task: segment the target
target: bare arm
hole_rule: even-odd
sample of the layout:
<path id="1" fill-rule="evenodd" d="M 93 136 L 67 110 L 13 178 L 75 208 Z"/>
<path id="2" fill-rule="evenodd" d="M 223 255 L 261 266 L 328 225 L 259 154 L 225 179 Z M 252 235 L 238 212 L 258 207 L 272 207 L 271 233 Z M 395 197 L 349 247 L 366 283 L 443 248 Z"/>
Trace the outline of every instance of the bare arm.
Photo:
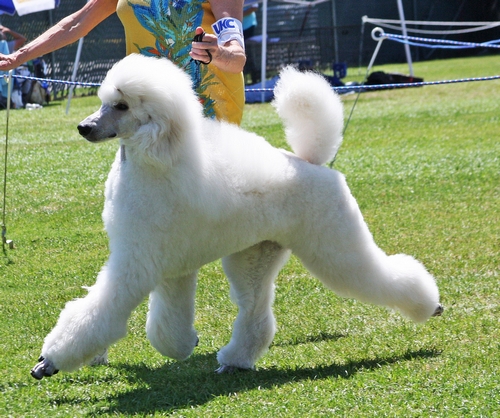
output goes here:
<path id="1" fill-rule="evenodd" d="M 232 17 L 242 21 L 243 17 L 243 0 L 209 0 L 213 14 L 217 20 L 226 17 Z"/>
<path id="2" fill-rule="evenodd" d="M 13 69 L 30 60 L 54 51 L 70 44 L 83 37 L 106 18 L 116 11 L 117 0 L 89 0 L 82 8 L 69 16 L 63 19 L 34 40 L 11 54 L 7 55 L 0 54 L 0 69 L 5 71 Z"/>
<path id="3" fill-rule="evenodd" d="M 211 52 L 213 64 L 223 71 L 234 73 L 238 73 L 242 71 L 246 61 L 245 51 L 237 41 L 233 40 L 228 42 L 224 45 L 219 46 L 215 35 L 208 34 L 203 38 L 203 42 L 194 42 L 190 55 L 194 59 L 204 62 L 209 62 L 207 51 Z M 217 20 L 226 17 L 232 17 L 242 21 L 243 17 L 243 0 L 210 0 L 211 9 L 214 15 Z M 201 28 L 197 28 L 196 33 L 201 33 Z"/>

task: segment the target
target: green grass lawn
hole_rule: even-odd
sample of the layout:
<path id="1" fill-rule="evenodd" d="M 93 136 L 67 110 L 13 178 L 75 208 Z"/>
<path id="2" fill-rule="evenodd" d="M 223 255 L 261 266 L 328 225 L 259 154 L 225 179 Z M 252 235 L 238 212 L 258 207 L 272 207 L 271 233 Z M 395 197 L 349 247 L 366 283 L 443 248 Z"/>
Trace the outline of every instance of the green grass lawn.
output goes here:
<path id="1" fill-rule="evenodd" d="M 236 309 L 229 300 L 228 286 L 219 261 L 200 269 L 196 321 L 201 343 L 191 358 L 181 363 L 164 358 L 148 344 L 144 330 L 147 305 L 145 301 L 131 316 L 129 336 L 110 348 L 110 366 L 87 368 L 36 382 L 28 373 L 36 362 L 45 336 L 54 325 L 65 302 L 86 295 L 82 287 L 91 285 L 108 255 L 107 242 L 101 219 L 104 184 L 118 142 L 93 145 L 78 137 L 76 124 L 99 107 L 97 97 L 74 98 L 69 115 L 65 114 L 66 103 L 56 102 L 36 111 L 19 110 L 10 112 L 6 209 L 7 238 L 15 241 L 15 249 L 6 249 L 0 264 L 0 393 L 0 416 L 27 417 L 125 416 L 256 417 L 324 416 L 373 417 L 500 417 L 499 249 L 500 157 L 499 127 L 500 109 L 500 80 L 364 93 L 359 98 L 334 167 L 344 173 L 377 243 L 388 253 L 406 252 L 420 259 L 436 277 L 445 307 L 444 315 L 418 327 L 394 312 L 335 296 L 309 275 L 293 257 L 277 279 L 275 310 L 279 328 L 269 352 L 258 362 L 256 371 L 217 376 L 215 352 L 229 340 Z M 499 56 L 415 63 L 415 74 L 428 81 L 500 74 Z M 243 126 L 267 137 L 276 146 L 284 147 L 282 127 L 270 104 L 246 107 Z M 346 114 L 350 113 L 356 95 L 343 96 Z M 405 64 L 374 68 L 378 70 L 406 72 Z M 1 113 L 0 131 L 5 140 L 5 112 Z"/>

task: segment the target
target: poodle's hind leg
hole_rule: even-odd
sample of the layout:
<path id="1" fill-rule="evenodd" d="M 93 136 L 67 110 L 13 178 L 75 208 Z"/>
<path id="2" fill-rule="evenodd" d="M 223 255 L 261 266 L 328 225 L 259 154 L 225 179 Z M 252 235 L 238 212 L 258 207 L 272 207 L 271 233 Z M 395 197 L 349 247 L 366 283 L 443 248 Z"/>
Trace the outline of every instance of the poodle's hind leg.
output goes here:
<path id="1" fill-rule="evenodd" d="M 405 316 L 416 322 L 424 322 L 432 316 L 438 316 L 444 311 L 439 301 L 439 293 L 433 277 L 427 271 L 423 265 L 411 256 L 400 254 L 388 256 L 377 248 L 378 255 L 374 258 L 372 254 L 344 254 L 344 260 L 339 260 L 328 268 L 324 268 L 318 258 L 311 262 L 297 254 L 307 269 L 317 277 L 329 288 L 341 296 L 350 298 L 354 298 L 364 302 L 383 306 L 400 311 Z"/>
<path id="2" fill-rule="evenodd" d="M 32 376 L 38 379 L 51 375 L 59 370 L 72 371 L 88 363 L 96 356 L 104 352 L 110 345 L 126 335 L 127 321 L 132 311 L 154 287 L 154 282 L 155 273 L 150 271 L 151 277 L 141 277 L 137 274 L 138 270 L 137 264 L 123 262 L 124 258 L 120 258 L 111 256 L 107 266 L 103 267 L 94 286 L 90 287 L 86 297 L 68 302 L 62 312 L 54 329 L 49 333 L 45 339 L 39 363 L 32 371 Z"/>
<path id="3" fill-rule="evenodd" d="M 433 315 L 438 315 L 442 310 L 439 300 L 439 292 L 435 281 L 422 264 L 410 256 L 402 255 L 389 256 L 375 243 L 356 201 L 352 195 L 343 175 L 334 170 L 324 172 L 323 181 L 318 176 L 318 183 L 310 188 L 311 209 L 303 219 L 286 244 L 303 263 L 305 267 L 328 287 L 341 296 L 355 298 L 362 301 L 396 309 L 417 322 L 423 322 Z"/>
<path id="4" fill-rule="evenodd" d="M 168 279 L 157 285 L 150 295 L 148 316 L 146 325 L 147 335 L 152 345 L 163 355 L 179 360 L 183 360 L 190 356 L 198 341 L 197 335 L 193 325 L 194 319 L 197 272 L 190 275 L 174 279 Z"/>
<path id="5" fill-rule="evenodd" d="M 272 310 L 272 305 L 274 298 L 274 280 L 279 272 L 290 256 L 290 251 L 271 241 L 264 241 L 252 247 L 224 258 L 222 262 L 231 286 L 231 296 L 239 308 L 238 316 L 235 321 L 232 337 L 229 343 L 219 351 L 217 358 L 220 365 L 218 373 L 227 373 L 239 369 L 250 369 L 254 367 L 255 363 L 267 350 L 275 334 L 275 322 Z"/>
<path id="6" fill-rule="evenodd" d="M 311 239 L 297 241 L 292 246 L 293 251 L 301 260 L 306 268 L 317 277 L 328 287 L 342 296 L 355 298 L 362 301 L 396 309 L 416 322 L 422 322 L 443 311 L 439 301 L 439 292 L 434 279 L 421 263 L 411 256 L 400 254 L 389 256 L 376 245 L 357 205 L 342 177 L 338 176 L 339 181 L 336 189 L 338 197 L 337 204 L 325 211 L 323 216 L 307 226 Z"/>

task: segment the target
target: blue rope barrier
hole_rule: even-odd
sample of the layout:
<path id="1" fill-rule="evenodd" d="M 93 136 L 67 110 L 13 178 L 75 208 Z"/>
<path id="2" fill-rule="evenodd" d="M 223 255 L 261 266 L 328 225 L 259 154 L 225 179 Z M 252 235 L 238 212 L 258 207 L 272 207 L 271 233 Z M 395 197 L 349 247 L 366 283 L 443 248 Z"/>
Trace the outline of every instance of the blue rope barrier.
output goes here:
<path id="1" fill-rule="evenodd" d="M 334 91 L 338 92 L 347 91 L 361 91 L 383 89 L 387 89 L 413 87 L 418 87 L 436 85 L 483 81 L 488 81 L 500 79 L 500 75 L 495 76 L 479 77 L 449 80 L 445 80 L 425 82 L 401 83 L 374 85 L 358 85 L 333 87 Z M 25 79 L 56 84 L 62 84 L 86 87 L 100 87 L 100 83 L 81 82 L 75 81 L 76 82 L 50 79 L 30 76 L 12 75 L 13 78 Z M 270 92 L 274 90 L 271 88 L 246 88 L 244 92 Z M 3 77 L 8 78 L 7 74 L 3 75 Z"/>
<path id="2" fill-rule="evenodd" d="M 394 34 L 387 34 L 382 31 L 378 36 L 390 40 L 414 46 L 432 48 L 455 49 L 482 48 L 491 48 L 500 49 L 500 45 L 496 43 L 500 43 L 500 39 L 481 43 L 465 42 L 441 39 L 423 38 L 421 37 L 405 36 Z M 427 45 L 429 44 L 442 44 L 440 45 Z"/>
<path id="3" fill-rule="evenodd" d="M 78 86 L 87 87 L 99 87 L 101 83 L 80 82 L 76 81 L 74 82 L 70 81 L 58 80 L 28 76 L 16 75 L 12 75 L 12 78 L 16 78 L 36 81 L 49 83 L 54 84 L 62 84 Z M 8 74 L 4 74 L 0 76 L 4 78 L 9 78 Z"/>
<path id="4" fill-rule="evenodd" d="M 337 92 L 348 91 L 360 91 L 373 90 L 388 89 L 399 88 L 416 87 L 451 84 L 468 82 L 487 81 L 496 80 L 500 79 L 500 74 L 495 76 L 479 77 L 459 79 L 434 81 L 424 82 L 402 83 L 375 85 L 363 85 L 343 86 L 333 87 L 333 90 Z M 246 92 L 260 92 L 273 91 L 273 89 L 256 88 L 254 89 L 245 89 Z"/>

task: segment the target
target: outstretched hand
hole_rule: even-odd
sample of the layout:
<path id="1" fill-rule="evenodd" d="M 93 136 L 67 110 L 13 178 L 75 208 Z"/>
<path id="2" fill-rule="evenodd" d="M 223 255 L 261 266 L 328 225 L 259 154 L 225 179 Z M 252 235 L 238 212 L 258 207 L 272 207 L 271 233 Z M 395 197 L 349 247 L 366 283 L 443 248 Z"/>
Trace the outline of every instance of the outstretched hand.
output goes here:
<path id="1" fill-rule="evenodd" d="M 0 54 L 0 71 L 8 71 L 14 69 L 20 65 L 18 64 L 17 64 L 13 58 L 13 54 L 6 55 L 4 54 Z"/>

